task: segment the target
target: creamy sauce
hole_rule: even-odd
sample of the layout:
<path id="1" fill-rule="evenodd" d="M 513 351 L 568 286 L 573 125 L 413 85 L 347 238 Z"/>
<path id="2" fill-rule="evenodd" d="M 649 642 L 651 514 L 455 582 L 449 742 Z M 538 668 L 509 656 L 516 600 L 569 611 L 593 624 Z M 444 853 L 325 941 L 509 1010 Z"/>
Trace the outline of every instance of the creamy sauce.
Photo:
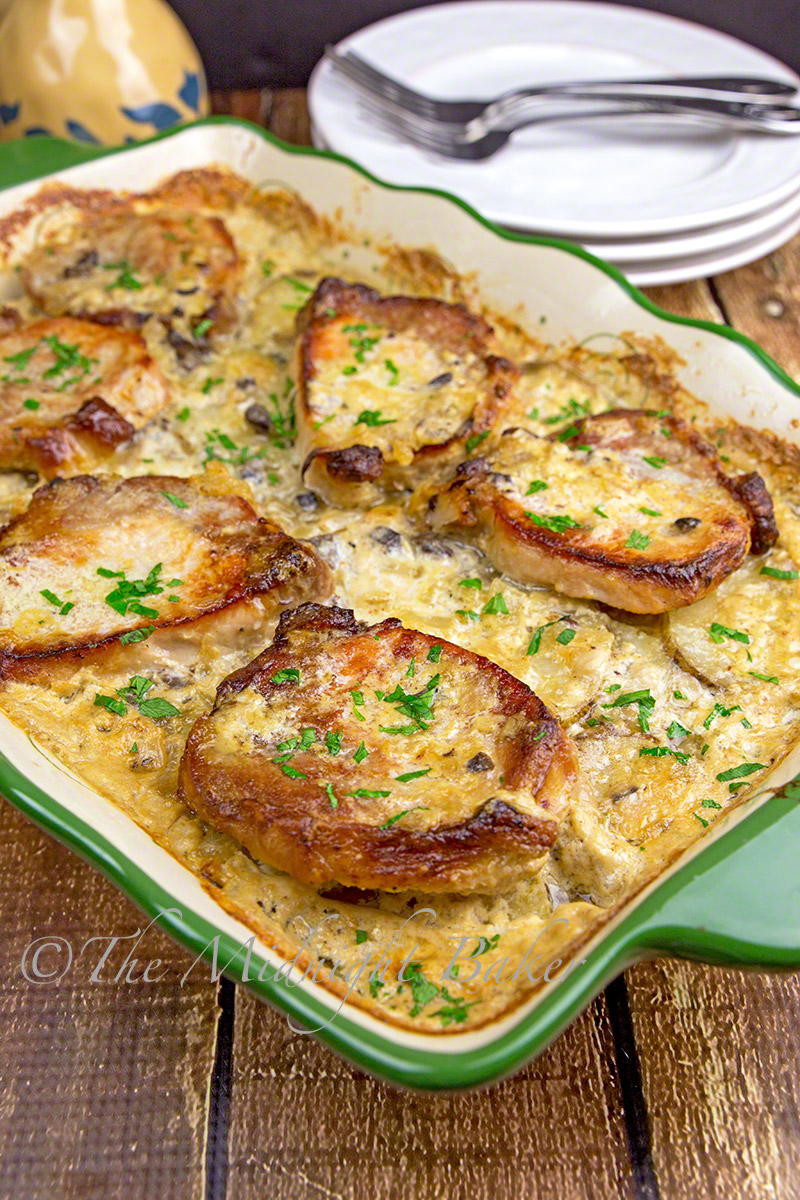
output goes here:
<path id="1" fill-rule="evenodd" d="M 553 959 L 562 963 L 610 911 L 704 833 L 758 782 L 763 769 L 741 772 L 742 764 L 772 765 L 788 752 L 800 733 L 800 581 L 787 577 L 800 561 L 800 502 L 793 451 L 718 419 L 674 383 L 670 351 L 635 338 L 555 349 L 500 321 L 496 350 L 525 364 L 519 388 L 534 432 L 549 433 L 578 415 L 620 405 L 668 408 L 713 437 L 734 469 L 762 471 L 775 499 L 781 540 L 763 559 L 749 559 L 711 596 L 662 618 L 635 618 L 541 588 L 524 588 L 499 575 L 478 551 L 425 530 L 423 503 L 411 496 L 364 514 L 326 507 L 303 486 L 292 418 L 294 320 L 318 279 L 329 273 L 366 281 L 384 290 L 480 301 L 430 254 L 386 253 L 354 272 L 355 244 L 316 223 L 288 196 L 269 208 L 236 201 L 222 215 L 243 259 L 238 322 L 202 361 L 186 369 L 178 365 L 159 322 L 149 319 L 141 331 L 170 384 L 172 400 L 160 416 L 106 462 L 118 474 L 196 474 L 212 461 L 223 461 L 261 513 L 298 538 L 312 538 L 335 573 L 335 599 L 367 622 L 395 615 L 410 627 L 460 644 L 493 660 L 528 684 L 563 722 L 577 747 L 582 777 L 561 834 L 541 873 L 501 895 L 321 894 L 254 860 L 190 814 L 175 796 L 177 769 L 188 729 L 211 706 L 217 683 L 260 651 L 272 635 L 272 621 L 218 620 L 212 639 L 169 630 L 113 654 L 50 667 L 29 682 L 4 684 L 2 708 L 46 749 L 136 820 L 207 884 L 219 901 L 291 958 L 302 945 L 317 978 L 388 1019 L 436 1033 L 484 1023 L 524 999 Z M 135 671 L 155 680 L 159 694 L 180 708 L 181 715 L 156 723 L 132 709 L 124 717 L 93 705 L 97 692 L 113 695 Z M 7 517 L 25 509 L 35 478 L 10 472 L 0 477 L 0 503 Z M 386 410 L 406 393 L 388 396 L 378 360 L 367 373 Z M 463 936 L 458 973 L 442 978 Z M 399 344 L 392 360 L 402 374 L 407 356 Z M 533 942 L 539 967 L 522 967 Z M 397 980 L 403 961 L 422 964 Z M 30 301 L 19 300 L 26 316 L 38 312 Z M 263 409 L 272 417 L 271 432 L 263 429 Z M 675 505 L 668 486 L 659 503 Z"/>

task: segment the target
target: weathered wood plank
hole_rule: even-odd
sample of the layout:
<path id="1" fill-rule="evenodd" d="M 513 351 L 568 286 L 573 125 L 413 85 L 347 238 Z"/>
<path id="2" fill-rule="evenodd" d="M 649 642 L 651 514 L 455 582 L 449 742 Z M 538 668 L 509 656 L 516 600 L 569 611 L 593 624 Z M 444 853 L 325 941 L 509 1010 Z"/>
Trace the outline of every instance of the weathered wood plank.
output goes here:
<path id="1" fill-rule="evenodd" d="M 798 1196 L 796 1164 L 800 1155 L 800 1047 L 796 1035 L 800 1013 L 800 978 L 757 975 L 675 961 L 639 965 L 626 975 L 652 1135 L 653 1156 L 662 1194 L 673 1200 L 689 1200 L 714 1195 L 750 1200 Z M 754 289 L 756 280 L 771 270 L 766 260 L 715 280 L 728 316 L 749 335 L 761 338 L 761 307 Z M 719 321 L 722 316 L 705 281 L 648 291 L 655 301 L 672 312 Z M 800 347 L 781 335 L 769 347 L 789 370 L 791 361 L 800 363 Z M 795 274 L 796 302 L 800 301 L 800 285 Z"/>
<path id="2" fill-rule="evenodd" d="M 1 802 L 3 869 L 0 875 L 0 1007 L 0 1196 L 56 1196 L 64 1200 L 125 1195 L 203 1197 L 207 1100 L 217 1020 L 216 989 L 206 974 L 195 968 L 182 988 L 178 981 L 193 959 L 157 930 L 150 931 L 135 950 L 139 973 L 150 959 L 162 959 L 150 977 L 165 973 L 161 982 L 113 983 L 133 940 L 116 945 L 96 983 L 89 979 L 108 942 L 95 943 L 79 954 L 88 938 L 131 935 L 148 920 L 92 868 L 30 824 L 5 801 Z M 26 946 L 48 935 L 67 940 L 73 949 L 74 963 L 59 982 L 28 982 L 20 969 Z M 39 973 L 56 972 L 67 960 L 67 951 L 43 950 L 37 963 Z M 26 972 L 35 979 L 37 965 L 28 954 Z"/>
<path id="3" fill-rule="evenodd" d="M 269 1196 L 274 1200 L 407 1200 L 495 1200 L 518 1197 L 588 1200 L 633 1196 L 611 1035 L 603 1000 L 598 1001 L 545 1055 L 517 1076 L 486 1092 L 436 1096 L 398 1092 L 351 1068 L 307 1036 L 292 1034 L 285 1020 L 238 991 L 233 1059 L 234 1082 L 229 1145 L 229 1195 L 245 1200 Z"/>
<path id="4" fill-rule="evenodd" d="M 756 340 L 795 378 L 800 376 L 800 233 L 782 248 L 752 264 L 715 277 L 714 283 L 730 323 Z"/>

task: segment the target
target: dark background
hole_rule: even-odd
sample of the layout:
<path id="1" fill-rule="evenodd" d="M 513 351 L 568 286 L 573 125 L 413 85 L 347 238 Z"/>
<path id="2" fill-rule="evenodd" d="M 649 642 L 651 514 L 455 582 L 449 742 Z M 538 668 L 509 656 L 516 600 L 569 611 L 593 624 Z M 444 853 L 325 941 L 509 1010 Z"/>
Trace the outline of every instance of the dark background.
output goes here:
<path id="1" fill-rule="evenodd" d="M 380 18 L 435 0 L 363 0 L 292 0 L 281 3 L 276 0 L 170 0 L 189 29 L 203 57 L 211 87 L 220 89 L 303 86 L 327 42 L 332 42 Z M 702 23 L 733 35 L 767 51 L 800 72 L 800 0 L 620 0 L 631 7 L 645 8 Z"/>

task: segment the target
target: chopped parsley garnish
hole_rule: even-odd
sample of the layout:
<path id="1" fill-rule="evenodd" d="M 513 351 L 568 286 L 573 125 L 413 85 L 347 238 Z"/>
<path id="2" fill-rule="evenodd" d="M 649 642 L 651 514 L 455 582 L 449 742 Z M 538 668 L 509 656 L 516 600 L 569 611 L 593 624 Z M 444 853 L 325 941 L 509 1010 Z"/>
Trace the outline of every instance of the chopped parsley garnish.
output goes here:
<path id="1" fill-rule="evenodd" d="M 328 798 L 331 809 L 337 809 L 339 801 L 334 792 L 333 786 L 330 782 L 326 782 L 323 786 Z"/>
<path id="2" fill-rule="evenodd" d="M 696 812 L 692 814 L 704 828 L 708 828 L 710 823 Z"/>
<path id="3" fill-rule="evenodd" d="M 275 265 L 274 261 L 270 260 L 264 260 L 261 264 L 261 269 L 262 273 L 265 277 L 269 277 L 273 272 Z"/>
<path id="4" fill-rule="evenodd" d="M 354 364 L 350 364 L 343 367 L 341 374 L 345 376 L 351 376 L 357 374 L 358 368 Z"/>
<path id="5" fill-rule="evenodd" d="M 456 614 L 470 621 L 476 621 L 479 619 L 479 615 L 476 611 L 472 610 L 457 609 Z"/>
<path id="6" fill-rule="evenodd" d="M 209 394 L 212 389 L 224 382 L 224 377 L 208 377 L 204 382 L 201 389 L 203 394 Z"/>
<path id="7" fill-rule="evenodd" d="M 687 753 L 674 750 L 670 747 L 656 746 L 658 747 L 648 747 L 639 749 L 639 756 L 663 757 L 668 756 L 674 757 L 680 764 L 685 764 L 691 756 Z"/>
<path id="8" fill-rule="evenodd" d="M 482 615 L 494 615 L 501 614 L 508 615 L 509 611 L 503 593 L 496 593 L 484 606 L 482 610 Z"/>
<path id="9" fill-rule="evenodd" d="M 295 277 L 286 275 L 285 280 L 298 291 L 304 293 L 310 293 L 314 290 L 311 286 L 300 280 Z"/>
<path id="10" fill-rule="evenodd" d="M 707 798 L 702 801 L 702 807 L 719 810 L 723 807 L 718 803 L 712 799 Z"/>
<path id="11" fill-rule="evenodd" d="M 760 569 L 760 574 L 772 578 L 782 580 L 795 580 L 800 578 L 800 571 L 795 569 L 791 570 L 784 570 L 765 566 Z"/>
<path id="12" fill-rule="evenodd" d="M 136 707 L 143 716 L 156 720 L 178 715 L 181 710 L 163 697 L 150 697 L 146 694 L 155 686 L 153 681 L 139 675 L 130 676 L 128 683 L 125 687 L 116 690 L 117 699 L 97 694 L 94 701 L 95 705 L 103 707 L 121 716 L 127 715 L 129 705 Z"/>
<path id="13" fill-rule="evenodd" d="M 768 675 L 753 671 L 749 671 L 748 674 L 764 682 L 775 684 L 781 683 L 779 677 L 772 675 Z"/>
<path id="14" fill-rule="evenodd" d="M 563 532 L 572 528 L 580 528 L 580 523 L 569 516 L 560 514 L 547 516 L 527 511 L 523 514 L 536 525 L 555 532 Z"/>
<path id="15" fill-rule="evenodd" d="M 427 768 L 404 773 L 395 777 L 396 781 L 404 783 L 425 776 L 430 772 L 431 768 Z"/>
<path id="16" fill-rule="evenodd" d="M 329 753 L 334 756 L 340 753 L 343 736 L 341 732 L 328 731 L 325 735 L 325 746 Z"/>
<path id="17" fill-rule="evenodd" d="M 639 511 L 644 514 L 649 516 L 656 517 L 663 515 L 659 510 L 655 510 L 644 506 L 640 506 Z"/>
<path id="18" fill-rule="evenodd" d="M 546 623 L 536 628 L 533 633 L 526 652 L 529 657 L 537 654 L 540 648 L 542 636 L 545 631 L 552 626 L 564 620 L 565 618 L 561 617 Z"/>
<path id="19" fill-rule="evenodd" d="M 543 419 L 544 423 L 549 425 L 576 418 L 587 414 L 590 410 L 590 406 L 588 402 L 581 402 L 572 397 L 570 397 L 558 413 Z"/>
<path id="20" fill-rule="evenodd" d="M 430 648 L 426 657 L 428 661 L 434 662 L 438 662 L 441 656 L 443 647 L 439 643 Z"/>
<path id="21" fill-rule="evenodd" d="M 353 754 L 353 760 L 358 764 L 364 761 L 368 756 L 370 754 L 362 740 Z"/>
<path id="22" fill-rule="evenodd" d="M 158 610 L 142 605 L 140 597 L 163 594 L 164 588 L 160 576 L 163 568 L 161 563 L 157 563 L 143 580 L 128 580 L 123 572 L 113 572 L 106 568 L 97 568 L 97 574 L 107 578 L 116 578 L 117 582 L 112 590 L 105 597 L 105 602 L 121 615 L 126 615 L 130 612 L 150 618 L 159 616 Z M 181 581 L 171 581 L 165 586 L 177 586 Z"/>
<path id="23" fill-rule="evenodd" d="M 488 437 L 489 431 L 487 430 L 480 433 L 471 435 L 467 439 L 465 445 L 465 449 L 468 454 L 472 453 L 485 438 Z"/>
<path id="24" fill-rule="evenodd" d="M 639 711 L 638 723 L 642 732 L 649 732 L 648 716 L 655 706 L 655 700 L 648 688 L 637 691 L 622 693 L 609 703 L 602 706 L 604 708 L 624 707 L 632 704 L 638 705 Z"/>
<path id="25" fill-rule="evenodd" d="M 641 550 L 646 549 L 651 540 L 649 536 L 636 529 L 631 531 L 625 544 L 627 548 L 633 548 Z"/>
<path id="26" fill-rule="evenodd" d="M 363 410 L 356 419 L 355 424 L 363 424 L 369 427 L 376 427 L 396 423 L 396 419 L 388 419 L 382 417 L 380 410 Z"/>
<path id="27" fill-rule="evenodd" d="M 677 700 L 682 700 L 686 698 L 682 692 L 678 690 L 673 690 L 673 698 Z"/>
<path id="28" fill-rule="evenodd" d="M 176 419 L 182 422 L 184 422 L 190 418 L 191 412 L 190 408 L 188 406 L 184 406 L 176 415 Z"/>
<path id="29" fill-rule="evenodd" d="M 524 495 L 532 495 L 548 488 L 548 484 L 542 480 L 539 479 L 531 481 Z"/>
<path id="30" fill-rule="evenodd" d="M 481 956 L 490 950 L 496 947 L 500 938 L 500 934 L 496 933 L 489 938 L 479 935 L 477 945 L 470 954 L 469 957 L 477 957 Z"/>
<path id="31" fill-rule="evenodd" d="M 31 358 L 38 348 L 39 343 L 35 343 L 34 345 L 9 356 L 4 356 L 3 361 L 9 363 L 19 372 L 24 371 L 27 367 Z"/>
<path id="32" fill-rule="evenodd" d="M 180 709 L 165 699 L 160 697 L 147 698 L 139 702 L 138 706 L 140 713 L 144 716 L 155 720 L 173 716 L 179 714 Z"/>
<path id="33" fill-rule="evenodd" d="M 607 513 L 599 506 L 595 506 L 592 511 L 602 518 L 609 519 Z"/>
<path id="34" fill-rule="evenodd" d="M 347 794 L 356 798 L 384 798 L 392 794 L 390 790 L 374 790 L 361 788 Z"/>
<path id="35" fill-rule="evenodd" d="M 42 589 L 40 593 L 48 602 L 56 607 L 61 615 L 65 615 L 71 611 L 74 606 L 74 602 L 68 601 L 64 602 L 54 593 L 49 589 Z"/>
<path id="36" fill-rule="evenodd" d="M 395 363 L 392 360 L 388 358 L 384 360 L 384 366 L 390 376 L 389 382 L 389 386 L 395 386 L 398 382 L 399 370 Z"/>
<path id="37" fill-rule="evenodd" d="M 354 710 L 354 716 L 359 720 L 363 721 L 366 719 L 363 713 L 360 709 L 364 707 L 364 697 L 362 692 L 357 690 L 351 690 L 350 693 Z"/>
<path id="38" fill-rule="evenodd" d="M 197 339 L 203 338 L 213 326 L 213 320 L 210 318 L 204 318 L 194 326 L 192 330 L 193 336 Z"/>
<path id="39" fill-rule="evenodd" d="M 436 690 L 439 685 L 441 677 L 438 673 L 433 675 L 423 689 L 416 693 L 408 693 L 398 684 L 391 692 L 386 694 L 383 698 L 384 703 L 395 705 L 399 713 L 412 719 L 420 729 L 426 729 L 434 717 L 433 706 L 436 696 Z"/>
<path id="40" fill-rule="evenodd" d="M 459 586 L 480 590 L 482 589 L 482 581 L 478 578 L 466 578 L 459 581 Z"/>
<path id="41" fill-rule="evenodd" d="M 708 729 L 713 721 L 718 716 L 726 717 L 736 711 L 741 711 L 741 706 L 737 705 L 726 707 L 720 703 L 716 703 L 711 711 L 703 722 L 703 728 Z"/>
<path id="42" fill-rule="evenodd" d="M 104 270 L 117 270 L 119 273 L 116 278 L 105 287 L 107 292 L 119 287 L 129 290 L 140 290 L 144 285 L 133 273 L 130 263 L 126 260 L 121 260 L 117 262 L 104 265 Z"/>
<path id="43" fill-rule="evenodd" d="M 667 730 L 667 736 L 670 738 L 682 738 L 690 735 L 690 731 L 677 721 L 673 721 Z"/>
<path id="44" fill-rule="evenodd" d="M 303 779 L 308 778 L 305 774 L 285 762 L 279 764 L 280 769 L 287 777 Z"/>
<path id="45" fill-rule="evenodd" d="M 204 448 L 204 462 L 219 461 L 234 465 L 243 465 L 252 459 L 262 457 L 266 451 L 266 447 L 255 449 L 248 447 L 240 447 L 225 433 L 217 429 L 205 434 L 206 444 Z M 220 448 L 228 453 L 220 453 Z"/>
<path id="46" fill-rule="evenodd" d="M 574 629 L 566 628 L 557 635 L 555 641 L 566 646 L 574 639 L 576 632 Z"/>
<path id="47" fill-rule="evenodd" d="M 277 671 L 271 678 L 271 682 L 275 684 L 292 683 L 299 684 L 300 680 L 300 674 L 299 669 L 293 668 L 284 668 Z"/>
<path id="48" fill-rule="evenodd" d="M 94 702 L 94 706 L 102 707 L 120 716 L 125 716 L 128 710 L 126 705 L 121 699 L 97 693 L 95 697 Z"/>
<path id="49" fill-rule="evenodd" d="M 378 827 L 380 829 L 385 829 L 389 828 L 406 816 L 415 811 L 426 810 L 427 806 L 419 805 L 414 807 L 404 810 L 392 816 Z M 390 793 L 383 793 L 384 795 L 388 795 Z"/>
<path id="50" fill-rule="evenodd" d="M 746 762 L 736 767 L 730 768 L 716 775 L 716 779 L 721 782 L 726 782 L 747 777 L 757 771 L 766 769 L 765 765 L 753 762 Z"/>
<path id="51" fill-rule="evenodd" d="M 711 641 L 720 644 L 726 639 L 734 640 L 741 643 L 750 644 L 751 639 L 747 633 L 739 630 L 729 628 L 721 624 L 715 622 L 710 625 L 709 634 Z"/>
<path id="52" fill-rule="evenodd" d="M 33 411 L 37 410 L 40 406 L 40 401 L 33 398 L 28 398 L 23 401 L 23 407 L 29 410 Z"/>
<path id="53" fill-rule="evenodd" d="M 364 930 L 359 929 L 355 931 L 355 941 L 357 945 L 362 944 L 368 940 L 368 933 Z"/>
<path id="54" fill-rule="evenodd" d="M 156 627 L 153 625 L 148 625 L 138 629 L 132 630 L 121 635 L 119 639 L 120 643 L 124 645 L 137 643 L 145 640 L 154 632 Z"/>
<path id="55" fill-rule="evenodd" d="M 658 456 L 643 456 L 643 461 L 649 465 L 656 469 L 661 469 L 665 466 L 667 461 L 665 458 Z"/>
<path id="56" fill-rule="evenodd" d="M 564 442 L 577 435 L 580 433 L 578 426 L 571 424 L 557 434 L 557 440 L 560 442 Z M 586 449 L 586 447 L 578 447 L 581 449 Z"/>
<path id="57" fill-rule="evenodd" d="M 161 493 L 175 508 L 184 509 L 189 507 L 188 502 L 172 493 L 163 490 Z"/>
<path id="58" fill-rule="evenodd" d="M 439 1017 L 444 1027 L 452 1023 L 463 1023 L 467 1018 L 469 1009 L 476 1001 L 465 1003 L 462 997 L 453 997 L 445 987 L 438 987 L 422 975 L 422 964 L 411 962 L 401 973 L 402 984 L 407 983 L 411 992 L 413 1004 L 410 1010 L 411 1017 L 416 1016 L 439 996 L 446 1004 L 442 1007 L 429 1015 Z"/>

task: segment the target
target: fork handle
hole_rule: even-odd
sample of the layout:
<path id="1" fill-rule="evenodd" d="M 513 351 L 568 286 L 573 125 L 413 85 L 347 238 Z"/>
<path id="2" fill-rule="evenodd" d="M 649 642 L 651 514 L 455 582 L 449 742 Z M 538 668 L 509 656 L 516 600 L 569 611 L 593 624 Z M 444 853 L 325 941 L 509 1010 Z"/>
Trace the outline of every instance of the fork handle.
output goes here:
<path id="1" fill-rule="evenodd" d="M 515 104 L 497 113 L 489 114 L 483 130 L 508 130 L 517 128 L 526 121 L 544 113 L 558 99 L 581 102 L 613 102 L 627 106 L 631 111 L 648 112 L 683 112 L 728 122 L 733 126 L 753 129 L 760 128 L 768 132 L 800 133 L 800 107 L 778 103 L 754 103 L 749 100 L 720 99 L 707 95 L 657 95 L 652 92 L 640 95 L 614 89 L 582 93 L 574 90 L 566 94 L 530 95 L 518 94 Z"/>
<path id="2" fill-rule="evenodd" d="M 591 99 L 595 98 L 624 99 L 638 97 L 642 98 L 691 99 L 746 102 L 755 105 L 762 102 L 774 104 L 777 99 L 796 95 L 797 89 L 792 85 L 776 81 L 747 77 L 700 77 L 671 77 L 636 80 L 614 80 L 553 84 L 510 91 L 487 106 L 486 119 L 495 127 L 495 120 L 516 114 L 520 107 L 549 97 L 568 96 Z"/>

